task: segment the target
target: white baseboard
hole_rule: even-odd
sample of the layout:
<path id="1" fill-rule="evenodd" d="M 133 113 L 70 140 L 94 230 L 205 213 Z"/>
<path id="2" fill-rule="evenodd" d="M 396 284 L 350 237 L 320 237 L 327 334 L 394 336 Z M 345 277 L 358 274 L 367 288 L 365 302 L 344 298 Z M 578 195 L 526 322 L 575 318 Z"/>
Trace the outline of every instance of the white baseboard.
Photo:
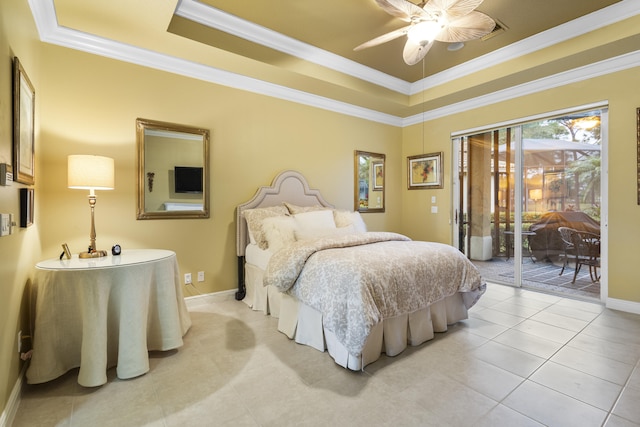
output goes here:
<path id="1" fill-rule="evenodd" d="M 222 302 L 226 301 L 235 300 L 235 295 L 238 289 L 229 290 L 205 294 L 198 295 L 194 296 L 185 297 L 185 302 L 188 309 L 196 308 L 198 305 L 215 302 Z"/>
<path id="2" fill-rule="evenodd" d="M 640 314 L 640 303 L 629 301 L 611 298 L 607 298 L 606 303 L 606 307 L 610 309 L 622 311 L 636 314 Z"/>
<path id="3" fill-rule="evenodd" d="M 0 416 L 0 427 L 10 427 L 13 423 L 15 415 L 17 412 L 20 401 L 21 392 L 26 371 L 27 367 L 27 363 L 24 363 L 19 376 L 13 388 L 6 406 L 4 410 Z"/>

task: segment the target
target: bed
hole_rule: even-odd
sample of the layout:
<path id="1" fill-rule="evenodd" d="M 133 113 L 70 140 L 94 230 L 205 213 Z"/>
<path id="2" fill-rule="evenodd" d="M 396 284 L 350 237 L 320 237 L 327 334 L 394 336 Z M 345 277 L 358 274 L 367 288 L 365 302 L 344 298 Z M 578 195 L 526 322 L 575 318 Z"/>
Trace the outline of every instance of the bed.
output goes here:
<path id="1" fill-rule="evenodd" d="M 450 325 L 467 318 L 467 310 L 472 307 L 486 290 L 486 286 L 474 265 L 458 250 L 448 245 L 431 242 L 419 242 L 397 233 L 367 231 L 359 212 L 337 209 L 325 200 L 318 190 L 311 189 L 302 173 L 290 170 L 278 174 L 270 186 L 260 187 L 252 199 L 236 207 L 236 232 L 239 283 L 236 299 L 243 301 L 250 307 L 278 319 L 278 330 L 297 342 L 329 353 L 336 363 L 351 370 L 359 370 L 378 359 L 382 353 L 392 356 L 399 354 L 409 345 L 417 346 L 433 338 L 436 332 L 445 332 Z"/>

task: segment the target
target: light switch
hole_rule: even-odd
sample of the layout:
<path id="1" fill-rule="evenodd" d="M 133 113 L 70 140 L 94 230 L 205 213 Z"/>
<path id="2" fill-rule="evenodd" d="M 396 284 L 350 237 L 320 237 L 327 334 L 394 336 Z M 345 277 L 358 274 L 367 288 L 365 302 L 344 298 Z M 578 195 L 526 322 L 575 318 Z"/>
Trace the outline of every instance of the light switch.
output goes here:
<path id="1" fill-rule="evenodd" d="M 3 164 L 0 164 L 0 185 L 4 186 L 8 186 L 12 184 L 13 179 L 13 175 L 11 171 L 11 166 L 5 163 L 1 163 Z"/>
<path id="2" fill-rule="evenodd" d="M 0 236 L 6 236 L 10 234 L 11 228 L 11 218 L 10 214 L 0 214 Z"/>
<path id="3" fill-rule="evenodd" d="M 436 196 L 432 196 L 431 199 L 431 203 L 434 204 L 436 203 Z"/>
<path id="4" fill-rule="evenodd" d="M 431 213 L 434 214 L 438 212 L 438 207 L 436 206 L 432 206 L 431 209 Z"/>

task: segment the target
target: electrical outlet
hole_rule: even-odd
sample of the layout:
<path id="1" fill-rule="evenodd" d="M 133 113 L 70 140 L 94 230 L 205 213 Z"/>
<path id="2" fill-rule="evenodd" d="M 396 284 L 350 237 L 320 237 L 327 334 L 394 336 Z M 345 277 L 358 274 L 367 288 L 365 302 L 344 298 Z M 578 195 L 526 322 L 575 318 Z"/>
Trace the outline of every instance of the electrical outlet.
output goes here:
<path id="1" fill-rule="evenodd" d="M 203 282 L 205 279 L 205 275 L 204 271 L 199 271 L 197 274 L 197 278 L 198 282 Z"/>
<path id="2" fill-rule="evenodd" d="M 18 354 L 21 354 L 22 352 L 22 331 L 19 331 L 17 337 L 17 342 Z"/>
<path id="3" fill-rule="evenodd" d="M 192 278 L 191 273 L 186 273 L 184 276 L 184 280 L 187 285 L 192 283 Z"/>

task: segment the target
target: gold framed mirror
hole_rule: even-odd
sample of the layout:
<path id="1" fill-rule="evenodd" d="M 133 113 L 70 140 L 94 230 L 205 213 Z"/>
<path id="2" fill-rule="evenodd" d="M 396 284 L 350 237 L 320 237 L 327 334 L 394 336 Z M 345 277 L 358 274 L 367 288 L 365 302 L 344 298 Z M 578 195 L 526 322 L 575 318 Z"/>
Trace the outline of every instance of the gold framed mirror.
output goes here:
<path id="1" fill-rule="evenodd" d="M 355 161 L 354 172 L 354 210 L 361 212 L 385 212 L 385 155 L 383 154 L 360 151 L 356 150 L 354 157 Z"/>
<path id="2" fill-rule="evenodd" d="M 136 131 L 138 162 L 137 184 L 138 190 L 137 219 L 209 218 L 209 130 L 176 124 L 139 118 L 136 122 Z"/>

